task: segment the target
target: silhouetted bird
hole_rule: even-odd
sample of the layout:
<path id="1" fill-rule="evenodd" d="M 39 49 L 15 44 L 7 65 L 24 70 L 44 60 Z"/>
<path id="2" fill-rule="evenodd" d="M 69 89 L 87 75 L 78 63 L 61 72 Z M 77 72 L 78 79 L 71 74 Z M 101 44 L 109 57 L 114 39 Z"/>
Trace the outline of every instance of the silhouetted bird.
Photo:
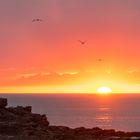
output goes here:
<path id="1" fill-rule="evenodd" d="M 33 19 L 32 22 L 42 22 L 44 20 L 40 19 Z"/>
<path id="2" fill-rule="evenodd" d="M 96 59 L 99 61 L 103 61 L 103 59 Z"/>
<path id="3" fill-rule="evenodd" d="M 88 41 L 85 41 L 77 40 L 83 45 Z"/>

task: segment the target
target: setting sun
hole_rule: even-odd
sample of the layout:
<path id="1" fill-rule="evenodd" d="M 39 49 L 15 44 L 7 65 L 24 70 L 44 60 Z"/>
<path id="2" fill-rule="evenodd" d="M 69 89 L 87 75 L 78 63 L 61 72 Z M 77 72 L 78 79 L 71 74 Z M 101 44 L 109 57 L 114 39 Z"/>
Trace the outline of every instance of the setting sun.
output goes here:
<path id="1" fill-rule="evenodd" d="M 97 89 L 97 92 L 103 94 L 107 94 L 112 92 L 111 88 L 104 86 L 100 87 Z"/>

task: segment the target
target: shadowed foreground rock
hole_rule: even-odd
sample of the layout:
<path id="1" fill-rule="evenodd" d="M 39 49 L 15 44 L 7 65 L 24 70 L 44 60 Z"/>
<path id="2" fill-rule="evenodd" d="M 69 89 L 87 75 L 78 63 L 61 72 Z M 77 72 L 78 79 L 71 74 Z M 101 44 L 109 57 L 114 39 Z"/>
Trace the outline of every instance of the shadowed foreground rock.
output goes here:
<path id="1" fill-rule="evenodd" d="M 83 127 L 72 129 L 68 127 L 62 126 L 51 126 L 48 121 L 46 115 L 44 115 L 36 114 L 32 113 L 32 109 L 31 106 L 24 107 L 20 106 L 14 107 L 6 107 L 7 105 L 7 99 L 3 98 L 0 98 L 0 140 L 131 140 L 129 139 L 137 140 L 135 139 L 140 140 L 140 132 L 128 132 L 116 131 L 112 129 L 110 130 L 104 130 L 97 127 L 90 129 L 85 128 Z"/>
<path id="2" fill-rule="evenodd" d="M 6 107 L 7 105 L 7 99 L 5 98 L 0 98 L 0 107 L 1 109 Z"/>

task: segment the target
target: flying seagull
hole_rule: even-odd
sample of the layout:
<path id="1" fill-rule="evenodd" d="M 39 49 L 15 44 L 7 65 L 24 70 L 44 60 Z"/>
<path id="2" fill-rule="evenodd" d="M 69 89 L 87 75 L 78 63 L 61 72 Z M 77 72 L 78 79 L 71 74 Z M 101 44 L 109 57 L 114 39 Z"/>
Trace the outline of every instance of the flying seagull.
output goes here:
<path id="1" fill-rule="evenodd" d="M 103 59 L 97 59 L 97 61 L 103 61 Z"/>
<path id="2" fill-rule="evenodd" d="M 32 22 L 42 22 L 43 20 L 38 18 L 37 19 L 33 19 Z"/>
<path id="3" fill-rule="evenodd" d="M 78 40 L 81 44 L 82 45 L 86 45 L 84 44 L 88 41 L 84 41 Z"/>

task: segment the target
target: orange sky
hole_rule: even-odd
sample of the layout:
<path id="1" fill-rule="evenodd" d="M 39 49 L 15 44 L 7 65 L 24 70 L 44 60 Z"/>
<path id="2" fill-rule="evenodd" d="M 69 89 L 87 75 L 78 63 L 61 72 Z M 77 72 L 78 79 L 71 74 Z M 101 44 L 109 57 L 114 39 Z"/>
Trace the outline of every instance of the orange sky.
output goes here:
<path id="1" fill-rule="evenodd" d="M 140 13 L 140 0 L 86 0 L 36 0 L 24 1 L 20 0 L 6 1 L 2 0 L 0 3 L 0 14 L 1 18 L 0 23 L 0 32 L 1 30 L 0 39 L 0 93 L 28 93 L 32 92 L 55 93 L 59 92 L 60 93 L 95 93 L 100 86 L 109 86 L 114 93 L 140 93 L 140 60 L 139 62 L 140 44 L 139 36 L 140 32 L 140 21 L 139 17 Z M 31 22 L 35 18 L 41 18 L 44 22 Z M 86 45 L 81 45 L 78 40 L 87 40 Z M 98 61 L 98 59 L 102 59 L 102 61 Z"/>

